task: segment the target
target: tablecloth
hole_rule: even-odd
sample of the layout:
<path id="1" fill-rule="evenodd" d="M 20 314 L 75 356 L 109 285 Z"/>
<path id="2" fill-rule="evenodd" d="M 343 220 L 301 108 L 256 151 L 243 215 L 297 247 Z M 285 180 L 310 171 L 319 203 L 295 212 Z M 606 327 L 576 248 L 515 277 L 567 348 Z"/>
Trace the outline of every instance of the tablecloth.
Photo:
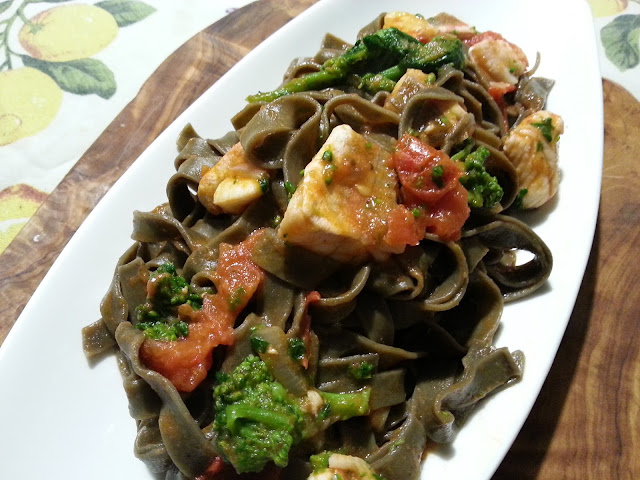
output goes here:
<path id="1" fill-rule="evenodd" d="M 248 4 L 251 0 L 104 0 L 95 2 L 59 0 L 0 0 L 0 254 L 65 175 L 113 119 L 134 97 L 144 82 L 167 56 L 192 36 L 234 9 Z M 593 9 L 602 76 L 620 84 L 640 100 L 640 0 L 587 0 Z"/>
<path id="2" fill-rule="evenodd" d="M 233 10 L 248 4 L 251 0 L 106 0 L 99 1 L 34 0 L 0 0 L 0 252 L 2 252 L 65 175 L 116 116 L 136 95 L 143 83 L 168 56 L 191 37 Z"/>

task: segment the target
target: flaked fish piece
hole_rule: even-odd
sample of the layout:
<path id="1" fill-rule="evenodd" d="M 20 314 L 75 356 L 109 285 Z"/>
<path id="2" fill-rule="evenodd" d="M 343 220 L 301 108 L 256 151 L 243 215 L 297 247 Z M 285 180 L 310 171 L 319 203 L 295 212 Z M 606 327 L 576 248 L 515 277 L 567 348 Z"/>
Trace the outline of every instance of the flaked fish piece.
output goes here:
<path id="1" fill-rule="evenodd" d="M 292 196 L 278 231 L 278 236 L 286 241 L 306 248 L 319 254 L 330 257 L 342 262 L 359 262 L 370 256 L 383 259 L 391 253 L 401 253 L 406 245 L 389 245 L 384 239 L 388 229 L 387 223 L 390 211 L 397 207 L 397 177 L 390 163 L 390 154 L 367 140 L 347 125 L 340 125 L 333 129 L 326 142 L 305 168 L 303 177 Z"/>
<path id="2" fill-rule="evenodd" d="M 560 136 L 564 131 L 564 123 L 561 117 L 548 111 L 541 110 L 528 116 L 511 131 L 504 143 L 504 152 L 515 167 L 519 183 L 521 189 L 526 189 L 526 193 L 522 198 L 522 207 L 528 209 L 540 207 L 552 198 L 558 190 L 559 179 L 558 158 L 558 150 L 557 146 Z"/>
<path id="3" fill-rule="evenodd" d="M 515 90 L 520 77 L 526 72 L 528 65 L 527 57 L 519 47 L 503 38 L 500 34 L 493 32 L 484 32 L 469 40 L 470 47 L 468 53 L 469 59 L 478 74 L 480 80 L 494 98 L 498 98 L 507 93 Z"/>
<path id="4" fill-rule="evenodd" d="M 264 186 L 269 177 L 267 171 L 250 163 L 247 159 L 241 143 L 237 143 L 212 167 L 204 173 L 198 187 L 198 199 L 210 213 L 217 214 L 223 213 L 238 214 L 263 195 Z"/>

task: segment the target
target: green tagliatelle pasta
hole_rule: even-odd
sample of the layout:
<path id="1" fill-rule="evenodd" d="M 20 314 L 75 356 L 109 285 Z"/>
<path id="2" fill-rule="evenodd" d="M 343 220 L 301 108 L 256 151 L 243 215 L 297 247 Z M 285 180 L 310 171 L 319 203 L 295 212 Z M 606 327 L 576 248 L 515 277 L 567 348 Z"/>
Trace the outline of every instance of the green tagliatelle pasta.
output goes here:
<path id="1" fill-rule="evenodd" d="M 133 246 L 119 258 L 110 288 L 101 305 L 101 319 L 82 330 L 86 355 L 115 350 L 133 418 L 139 428 L 133 451 L 154 472 L 165 473 L 167 479 L 243 478 L 246 472 L 262 471 L 263 478 L 314 479 L 327 472 L 349 478 L 418 479 L 422 456 L 429 442 L 450 443 L 474 406 L 493 391 L 522 377 L 523 354 L 492 346 L 505 302 L 526 296 L 544 284 L 551 270 L 551 254 L 541 238 L 512 215 L 526 191 L 517 168 L 504 150 L 504 140 L 529 114 L 541 111 L 552 83 L 511 65 L 508 74 L 497 80 L 474 59 L 470 48 L 489 38 L 493 48 L 517 48 L 495 35 L 480 34 L 444 13 L 431 19 L 395 14 L 382 15 L 362 30 L 354 46 L 328 34 L 316 56 L 294 60 L 276 92 L 256 94 L 232 120 L 233 130 L 216 140 L 204 139 L 188 125 L 180 135 L 174 173 L 167 185 L 168 202 L 149 212 L 134 212 Z M 428 228 L 416 242 L 367 246 L 368 250 L 348 261 L 336 251 L 320 249 L 335 238 L 325 231 L 302 232 L 297 240 L 282 232 L 301 203 L 299 198 L 311 184 L 312 161 L 324 166 L 325 192 L 349 189 L 340 176 L 339 150 L 326 141 L 337 131 L 346 131 L 387 163 L 406 138 L 418 139 L 457 163 L 469 200 L 477 182 L 491 178 L 499 184 L 499 200 L 488 206 L 472 205 L 456 238 L 447 238 Z M 161 374 L 165 360 L 149 353 L 154 345 L 164 353 L 198 335 L 203 316 L 213 317 L 222 311 L 229 327 L 197 366 L 205 371 L 198 381 Z M 415 69 L 414 41 L 401 36 L 403 57 L 346 60 L 348 54 L 373 54 L 379 34 L 391 25 L 418 38 L 438 62 Z M 413 225 L 432 207 L 408 203 L 409 184 L 397 182 L 394 169 L 384 183 L 393 193 L 389 210 L 373 218 L 388 235 L 392 229 L 391 213 L 404 209 L 403 225 Z M 288 447 L 260 464 L 259 438 L 281 439 Z M 245 393 L 227 393 L 234 380 L 256 395 L 256 403 L 243 403 Z M 254 269 L 255 289 L 236 279 L 238 269 Z M 474 178 L 471 163 L 481 156 L 483 170 Z M 380 206 L 380 197 L 369 196 L 366 212 Z M 515 260 L 518 251 L 527 251 L 531 260 L 519 265 Z M 433 167 L 430 179 L 438 186 L 443 171 Z M 449 43 L 419 36 L 432 31 Z M 346 73 L 334 73 L 344 63 L 349 63 Z M 244 365 L 251 372 L 237 380 Z M 457 55 L 439 49 L 458 47 Z M 252 447 L 254 458 L 242 457 Z M 366 460 L 365 468 L 352 457 Z"/>

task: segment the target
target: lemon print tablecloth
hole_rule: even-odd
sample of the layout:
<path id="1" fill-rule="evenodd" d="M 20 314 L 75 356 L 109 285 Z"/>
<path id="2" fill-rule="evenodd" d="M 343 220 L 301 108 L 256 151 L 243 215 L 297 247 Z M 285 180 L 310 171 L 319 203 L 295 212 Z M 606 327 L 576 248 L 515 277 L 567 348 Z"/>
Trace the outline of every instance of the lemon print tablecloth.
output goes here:
<path id="1" fill-rule="evenodd" d="M 65 175 L 121 110 L 133 99 L 144 82 L 167 57 L 188 39 L 232 10 L 248 4 L 251 0 L 106 0 L 99 1 L 36 0 L 0 0 L 0 251 L 1 253 Z"/>
<path id="2" fill-rule="evenodd" d="M 189 38 L 233 9 L 243 6 L 252 0 L 104 0 L 100 1 L 36 0 L 0 0 L 0 254 L 85 151 L 135 95 L 144 82 L 165 58 Z M 599 39 L 601 65 L 603 76 L 620 84 L 640 100 L 640 0 L 586 0 L 591 5 L 594 15 L 594 26 Z"/>

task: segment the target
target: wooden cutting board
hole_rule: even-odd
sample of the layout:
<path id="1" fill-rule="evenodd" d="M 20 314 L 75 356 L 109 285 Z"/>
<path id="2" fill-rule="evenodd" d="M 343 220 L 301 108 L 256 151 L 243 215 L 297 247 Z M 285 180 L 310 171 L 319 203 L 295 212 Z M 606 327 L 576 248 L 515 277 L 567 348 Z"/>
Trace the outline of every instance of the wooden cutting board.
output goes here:
<path id="1" fill-rule="evenodd" d="M 589 480 L 630 479 L 640 478 L 640 456 L 635 453 L 640 446 L 640 290 L 636 284 L 640 278 L 640 104 L 622 88 L 604 80 L 605 141 L 604 164 L 599 222 L 589 263 L 571 320 L 548 378 L 536 403 L 520 434 L 493 479 L 546 480 L 571 479 Z M 91 210 L 111 186 L 155 138 L 188 106 L 242 57 L 270 34 L 316 1 L 312 0 L 261 0 L 234 12 L 195 36 L 166 60 L 144 85 L 137 96 L 113 121 L 58 186 L 27 225 L 0 257 L 0 343 L 4 339 L 24 306 L 57 256 Z M 579 171 L 580 158 L 570 158 L 572 171 Z M 580 198 L 575 198 L 576 208 L 580 208 Z"/>

